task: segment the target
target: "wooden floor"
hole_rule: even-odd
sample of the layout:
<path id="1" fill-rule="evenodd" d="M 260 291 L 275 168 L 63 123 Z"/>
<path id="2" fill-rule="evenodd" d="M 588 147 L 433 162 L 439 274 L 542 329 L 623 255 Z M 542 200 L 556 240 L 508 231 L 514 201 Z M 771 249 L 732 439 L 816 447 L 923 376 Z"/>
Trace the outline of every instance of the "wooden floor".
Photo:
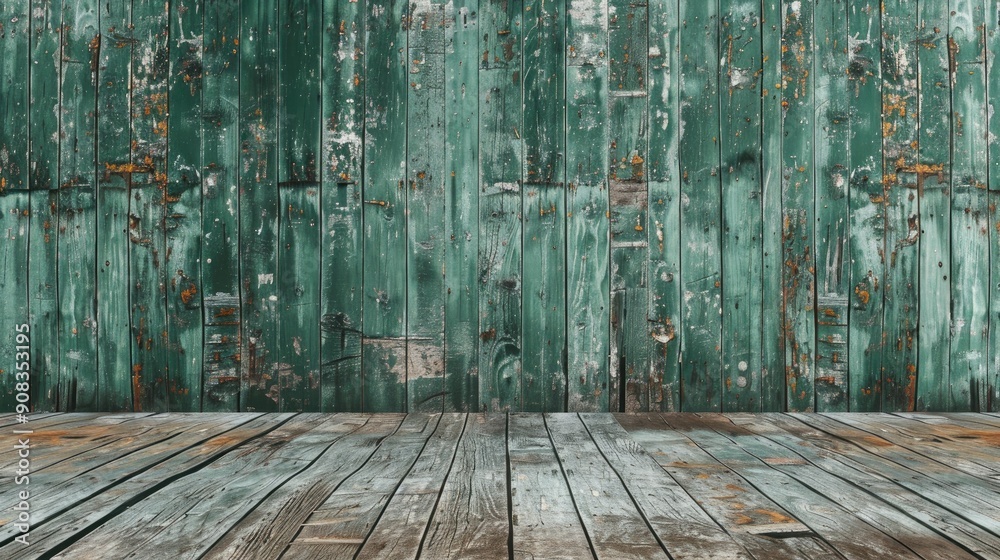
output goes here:
<path id="1" fill-rule="evenodd" d="M 0 429 L 14 439 L 13 430 L 30 430 L 30 485 L 9 485 L 19 457 L 6 443 L 2 462 L 4 505 L 0 511 L 0 558 L 133 559 L 337 558 L 436 559 L 648 558 L 765 559 L 795 558 L 930 559 L 1000 558 L 1000 416 L 984 414 L 830 415 L 556 414 L 546 415 L 174 414 L 45 414 L 18 425 L 12 415 L 0 416 Z M 31 528 L 27 547 L 17 541 L 15 490 L 30 489 Z"/>

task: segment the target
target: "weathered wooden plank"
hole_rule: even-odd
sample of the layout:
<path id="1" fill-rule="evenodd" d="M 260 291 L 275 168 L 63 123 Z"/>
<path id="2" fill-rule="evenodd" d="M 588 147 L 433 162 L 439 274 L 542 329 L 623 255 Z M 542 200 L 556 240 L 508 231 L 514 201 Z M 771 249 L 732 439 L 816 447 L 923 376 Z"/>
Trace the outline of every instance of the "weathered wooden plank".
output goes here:
<path id="1" fill-rule="evenodd" d="M 240 409 L 250 411 L 276 411 L 278 407 L 278 387 L 276 335 L 278 291 L 276 281 L 279 201 L 277 183 L 277 4 L 276 0 L 260 0 L 245 3 L 241 5 L 240 52 L 239 123 L 241 154 L 239 165 L 239 211 L 241 290 Z"/>
<path id="2" fill-rule="evenodd" d="M 430 411 L 443 410 L 444 399 L 445 264 L 445 168 L 446 130 L 445 3 L 437 0 L 419 0 L 411 3 L 408 9 L 406 123 L 407 162 L 406 279 L 406 307 L 407 411 Z"/>
<path id="3" fill-rule="evenodd" d="M 479 0 L 459 0 L 445 4 L 445 96 L 447 103 L 445 118 L 445 304 L 445 410 L 466 411 L 479 411 L 479 324 L 480 284 L 477 268 L 480 235 L 479 220 L 479 88 L 478 84 L 479 36 Z"/>
<path id="4" fill-rule="evenodd" d="M 57 280 L 59 223 L 58 198 L 59 164 L 59 90 L 61 83 L 61 36 L 62 30 L 61 3 L 50 0 L 34 0 L 31 5 L 30 80 L 29 88 L 30 96 L 27 115 L 30 146 L 27 164 L 27 186 L 31 191 L 30 202 L 21 208 L 29 212 L 27 238 L 31 257 L 27 261 L 28 305 L 31 340 L 32 404 L 34 410 L 58 410 L 65 400 L 67 385 L 59 385 L 59 333 Z"/>
<path id="5" fill-rule="evenodd" d="M 785 350 L 786 410 L 813 411 L 815 403 L 814 374 L 816 319 L 815 299 L 816 261 L 814 228 L 815 222 L 815 170 L 813 129 L 815 125 L 814 105 L 815 101 L 813 66 L 814 50 L 814 1 L 794 2 L 782 0 L 781 92 L 782 114 L 782 174 L 783 274 L 782 284 Z"/>
<path id="6" fill-rule="evenodd" d="M 320 369 L 320 335 L 317 312 L 320 302 L 320 173 L 316 165 L 320 152 L 322 4 L 303 0 L 288 2 L 279 8 L 278 31 L 278 174 L 278 275 L 276 279 L 278 326 L 276 352 L 279 409 L 290 411 L 319 411 L 321 406 Z"/>
<path id="7" fill-rule="evenodd" d="M 203 140 L 201 156 L 202 193 L 201 232 L 204 240 L 201 250 L 201 307 L 204 332 L 203 362 L 200 366 L 201 382 L 201 410 L 207 412 L 235 411 L 239 408 L 240 380 L 240 330 L 242 311 L 240 296 L 240 206 L 238 189 L 240 148 L 239 112 L 240 78 L 240 28 L 239 5 L 234 2 L 213 2 L 204 6 L 204 27 L 202 41 L 202 88 L 201 133 Z"/>
<path id="8" fill-rule="evenodd" d="M 650 391 L 650 410 L 677 411 L 680 406 L 681 375 L 680 370 L 682 293 L 680 280 L 681 238 L 678 228 L 682 201 L 678 160 L 680 128 L 680 96 L 676 85 L 680 80 L 679 17 L 679 3 L 662 0 L 653 0 L 649 3 L 648 56 L 647 76 L 648 80 L 647 123 L 649 138 L 649 155 L 647 159 L 648 190 L 647 195 L 648 220 L 646 228 L 651 234 L 648 250 L 650 303 L 648 318 L 651 322 L 652 356 Z"/>
<path id="9" fill-rule="evenodd" d="M 997 329 L 1000 324 L 1000 306 L 993 303 L 1000 300 L 1000 229 L 996 228 L 997 217 L 996 209 L 1000 201 L 1000 196 L 993 191 L 1000 191 L 1000 57 L 1000 4 L 988 1 L 985 17 L 985 37 L 987 45 L 985 52 L 986 63 L 987 119 L 989 128 L 987 132 L 987 169 L 989 197 L 989 219 L 992 223 L 988 227 L 990 239 L 990 289 L 989 293 L 990 313 L 987 324 L 989 345 L 988 352 L 988 404 L 986 411 L 1000 411 L 1000 333 Z"/>
<path id="10" fill-rule="evenodd" d="M 522 135 L 522 213 L 523 225 L 522 260 L 529 265 L 522 267 L 522 411 L 562 411 L 566 409 L 568 383 L 565 357 L 567 332 L 566 319 L 566 152 L 567 148 L 565 110 L 553 110 L 566 107 L 566 3 L 529 0 L 523 3 L 522 89 L 524 109 Z"/>
<path id="11" fill-rule="evenodd" d="M 134 42 L 131 21 L 132 3 L 127 0 L 112 0 L 99 2 L 100 43 L 97 91 L 97 134 L 96 151 L 98 176 L 97 193 L 96 255 L 98 401 L 98 409 L 108 411 L 134 410 L 132 375 L 129 289 L 125 289 L 129 281 L 129 243 L 128 227 L 129 190 L 132 180 L 132 166 L 129 155 L 131 138 L 131 61 Z"/>
<path id="12" fill-rule="evenodd" d="M 709 407 L 716 410 L 756 411 L 760 406 L 762 286 L 761 282 L 763 218 L 761 199 L 760 151 L 761 75 L 758 71 L 761 65 L 760 7 L 728 0 L 719 2 L 719 81 L 718 85 L 720 134 L 719 173 L 721 184 L 720 262 L 721 298 L 721 407 Z M 714 206 L 704 197 L 692 212 L 707 211 Z"/>
<path id="13" fill-rule="evenodd" d="M 354 421 L 365 424 L 353 432 L 342 437 L 311 465 L 299 473 L 266 498 L 245 517 L 226 530 L 224 536 L 205 552 L 204 558 L 246 559 L 279 557 L 309 515 L 328 498 L 346 478 L 362 467 L 379 448 L 379 442 L 399 428 L 402 417 L 398 415 L 380 415 L 373 417 L 353 417 Z"/>
<path id="14" fill-rule="evenodd" d="M 882 143 L 882 126 L 881 3 L 874 0 L 856 0 L 848 8 L 849 56 L 848 75 L 851 82 L 848 93 L 850 97 L 849 192 L 850 295 L 847 357 L 849 404 L 850 411 L 878 411 L 881 405 L 882 335 L 884 260 L 884 207 Z"/>
<path id="15" fill-rule="evenodd" d="M 850 158 L 850 69 L 851 60 L 847 0 L 836 0 L 831 2 L 817 2 L 814 15 L 815 53 L 813 58 L 814 92 L 814 118 L 815 230 L 816 288 L 815 405 L 817 411 L 847 411 L 849 402 L 847 381 L 849 268 L 852 254 L 848 237 Z"/>
<path id="16" fill-rule="evenodd" d="M 420 557 L 432 560 L 458 558 L 476 560 L 509 558 L 508 537 L 510 519 L 507 499 L 508 495 L 506 446 L 506 419 L 497 415 L 470 415 L 458 447 L 451 472 L 442 488 L 423 543 L 420 549 Z"/>
<path id="17" fill-rule="evenodd" d="M 611 247 L 610 300 L 611 304 L 610 379 L 609 385 L 610 409 L 632 412 L 649 409 L 651 347 L 650 330 L 647 317 L 649 302 L 648 263 L 648 193 L 646 171 L 648 154 L 647 113 L 648 12 L 646 5 L 622 0 L 609 0 L 608 30 L 608 97 L 609 133 L 608 168 Z"/>
<path id="18" fill-rule="evenodd" d="M 366 4 L 365 55 L 366 94 L 364 148 L 364 287 L 363 298 L 364 338 L 362 342 L 363 359 L 364 411 L 404 411 L 407 404 L 406 365 L 407 292 L 406 257 L 407 163 L 406 159 L 408 75 L 407 51 L 408 3 L 402 0 L 393 0 L 385 4 Z"/>
<path id="19" fill-rule="evenodd" d="M 479 224 L 480 234 L 478 274 L 480 284 L 479 299 L 479 406 L 482 411 L 515 411 L 521 408 L 522 337 L 521 308 L 522 282 L 521 271 L 522 253 L 521 200 L 523 158 L 520 131 L 523 127 L 523 113 L 521 71 L 521 12 L 519 3 L 488 0 L 480 3 L 479 12 L 482 57 L 478 76 L 479 90 L 479 177 L 480 183 Z"/>
<path id="20" fill-rule="evenodd" d="M 733 538 L 715 522 L 681 486 L 664 471 L 653 457 L 629 437 L 628 433 L 608 414 L 586 414 L 579 417 L 593 441 L 584 440 L 573 422 L 564 421 L 560 426 L 573 430 L 571 441 L 578 438 L 582 441 L 580 455 L 600 453 L 607 462 L 607 467 L 595 462 L 608 475 L 614 474 L 622 481 L 624 492 L 633 500 L 636 507 L 672 558 L 695 558 L 711 549 L 713 558 L 748 559 L 752 558 Z M 551 432 L 558 422 L 550 417 L 548 424 Z"/>
<path id="21" fill-rule="evenodd" d="M 322 83 L 323 120 L 320 175 L 322 182 L 321 197 L 322 215 L 321 256 L 322 267 L 321 300 L 321 376 L 322 408 L 326 411 L 359 411 L 362 403 L 361 346 L 362 278 L 362 207 L 363 133 L 365 101 L 363 52 L 364 48 L 364 3 L 329 0 L 323 3 L 323 53 L 336 53 L 337 64 L 327 64 L 330 54 L 323 56 Z"/>
<path id="22" fill-rule="evenodd" d="M 596 558 L 585 525 L 574 503 L 572 495 L 552 442 L 547 435 L 544 418 L 539 415 L 513 414 L 508 416 L 507 436 L 509 495 L 511 514 L 512 554 L 514 558 Z"/>
<path id="23" fill-rule="evenodd" d="M 0 167 L 0 194 L 11 190 L 27 190 L 29 134 L 28 114 L 30 102 L 29 75 L 34 44 L 31 40 L 34 24 L 44 24 L 44 21 L 34 21 L 30 15 L 35 3 L 30 0 L 6 2 L 0 9 L 0 48 L 3 52 L 1 85 L 5 100 L 0 106 L 0 116 L 7 125 L 0 133 L 0 150 L 7 155 Z"/>
<path id="24" fill-rule="evenodd" d="M 954 249 L 950 255 L 951 307 L 951 354 L 948 387 L 942 392 L 949 393 L 947 409 L 959 411 L 987 409 L 987 378 L 989 291 L 985 289 L 989 281 L 988 155 L 987 150 L 988 139 L 986 85 L 986 57 L 984 0 L 962 0 L 950 5 L 948 45 L 951 92 L 951 150 L 950 183 L 952 200 L 951 213 L 951 245 Z"/>

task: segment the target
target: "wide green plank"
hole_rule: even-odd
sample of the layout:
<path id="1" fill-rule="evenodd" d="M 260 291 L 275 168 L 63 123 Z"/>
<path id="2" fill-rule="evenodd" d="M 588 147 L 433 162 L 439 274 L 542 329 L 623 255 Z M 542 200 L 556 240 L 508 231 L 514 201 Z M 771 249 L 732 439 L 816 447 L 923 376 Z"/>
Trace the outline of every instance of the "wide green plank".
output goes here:
<path id="1" fill-rule="evenodd" d="M 277 216 L 279 212 L 277 181 L 277 4 L 275 0 L 251 0 L 241 5 L 240 53 L 239 122 L 241 157 L 239 163 L 239 213 L 242 327 L 239 359 L 241 368 L 240 409 L 248 411 L 276 411 L 278 407 L 278 382 L 276 344 L 278 293 L 276 281 L 277 269 Z"/>
<path id="2" fill-rule="evenodd" d="M 917 25 L 916 4 L 915 0 L 887 0 L 883 5 L 882 23 L 883 27 L 882 65 L 883 85 L 883 203 L 885 207 L 885 234 L 884 256 L 886 267 L 883 283 L 883 356 L 881 382 L 874 390 L 882 395 L 882 407 L 887 410 L 909 410 L 913 408 L 917 357 L 918 253 L 919 228 L 918 201 L 913 192 L 917 185 L 916 152 L 913 147 L 917 139 L 917 41 Z"/>
<path id="3" fill-rule="evenodd" d="M 916 385 L 915 406 L 919 411 L 947 408 L 949 401 L 950 338 L 952 301 L 951 296 L 951 209 L 952 192 L 949 171 L 952 115 L 950 105 L 948 3 L 921 2 L 919 6 L 920 38 L 918 45 L 919 95 L 914 107 L 906 107 L 917 114 L 919 122 L 917 153 L 916 184 L 920 216 L 919 265 L 919 319 L 918 362 L 912 374 L 919 375 Z"/>
<path id="4" fill-rule="evenodd" d="M 849 269 L 851 254 L 848 235 L 850 209 L 848 196 L 850 172 L 850 98 L 851 80 L 848 71 L 851 60 L 848 26 L 848 0 L 835 0 L 828 2 L 817 2 L 815 14 L 815 55 L 813 59 L 813 73 L 815 81 L 814 130 L 816 282 L 815 406 L 818 411 L 846 411 L 848 407 L 848 374 L 847 370 Z"/>
<path id="5" fill-rule="evenodd" d="M 516 411 L 521 409 L 522 334 L 521 313 L 522 280 L 521 275 L 521 219 L 522 157 L 521 134 L 523 110 L 521 91 L 521 14 L 519 3 L 497 0 L 483 0 L 479 8 L 481 64 L 478 76 L 480 108 L 479 126 L 480 182 L 479 227 L 480 233 L 478 275 L 480 284 L 479 299 L 479 408 L 483 411 Z"/>
<path id="6" fill-rule="evenodd" d="M 134 402 L 135 410 L 165 410 L 169 409 L 171 392 L 188 388 L 173 385 L 168 363 L 172 350 L 169 345 L 166 307 L 167 277 L 165 224 L 167 188 L 167 154 L 169 61 L 168 56 L 169 15 L 168 4 L 153 0 L 133 0 L 132 29 L 135 41 L 132 53 L 131 162 L 134 169 L 131 178 L 128 223 L 130 245 L 128 286 L 130 293 Z"/>
<path id="7" fill-rule="evenodd" d="M 646 180 L 646 160 L 649 156 L 646 120 L 648 92 L 646 78 L 648 35 L 648 17 L 646 5 L 620 0 L 609 0 L 608 74 L 608 111 L 609 125 L 608 166 L 611 248 L 610 294 L 611 310 L 611 330 L 609 404 L 611 410 L 635 412 L 649 409 L 651 370 L 651 336 L 647 317 L 649 300 L 648 267 L 648 192 Z"/>
<path id="8" fill-rule="evenodd" d="M 30 328 L 31 336 L 32 404 L 35 411 L 66 409 L 62 405 L 67 401 L 69 385 L 59 382 L 58 254 L 59 222 L 59 145 L 60 95 L 62 58 L 60 54 L 62 25 L 61 3 L 57 0 L 33 0 L 31 7 L 31 43 L 30 98 L 28 108 L 30 151 L 28 155 L 28 186 L 31 190 L 29 232 L 31 258 L 28 262 Z"/>
<path id="9" fill-rule="evenodd" d="M 721 230 L 722 318 L 721 348 L 722 368 L 721 410 L 757 411 L 760 405 L 762 279 L 760 273 L 762 262 L 763 209 L 761 203 L 760 144 L 761 86 L 759 69 L 761 61 L 760 7 L 727 0 L 720 0 L 720 16 L 719 119 L 721 124 L 720 163 L 722 223 Z M 714 207 L 710 204 L 703 211 Z"/>
<path id="10" fill-rule="evenodd" d="M 446 107 L 445 70 L 445 23 L 444 2 L 437 0 L 412 1 L 408 18 L 407 55 L 409 88 L 406 98 L 407 186 L 406 263 L 407 411 L 427 411 L 442 410 L 444 401 L 444 340 L 445 318 L 444 312 L 445 236 L 445 129 Z"/>
<path id="11" fill-rule="evenodd" d="M 200 411 L 203 392 L 202 366 L 205 349 L 203 337 L 203 300 L 205 294 L 200 264 L 202 260 L 203 194 L 203 131 L 201 119 L 203 115 L 203 58 L 204 10 L 200 0 L 173 0 L 170 7 L 168 91 L 169 111 L 167 118 L 167 148 L 170 162 L 167 172 L 164 232 L 166 239 L 165 265 L 166 269 L 167 343 L 169 348 L 167 364 L 169 410 Z"/>
<path id="12" fill-rule="evenodd" d="M 204 335 L 203 362 L 194 370 L 200 373 L 202 381 L 201 407 L 204 412 L 237 410 L 240 390 L 240 323 L 242 309 L 240 304 L 239 219 L 240 206 L 238 188 L 240 151 L 238 126 L 240 85 L 240 34 L 239 3 L 229 1 L 208 3 L 204 9 L 204 35 L 202 39 L 202 110 L 200 119 L 202 143 L 201 161 L 202 189 L 201 210 L 201 291 L 200 295 Z"/>
<path id="13" fill-rule="evenodd" d="M 561 411 L 566 409 L 567 376 L 565 359 L 566 339 L 566 159 L 565 113 L 563 109 L 566 105 L 566 10 L 561 4 L 543 0 L 529 0 L 523 3 L 523 131 L 522 135 L 524 156 L 522 177 L 523 261 L 529 265 L 523 267 L 522 306 L 522 411 Z"/>
<path id="14" fill-rule="evenodd" d="M 681 384 L 680 368 L 682 295 L 680 278 L 681 238 L 679 234 L 681 203 L 679 166 L 680 96 L 676 85 L 680 78 L 678 12 L 678 3 L 666 0 L 655 0 L 649 3 L 648 56 L 648 83 L 647 122 L 649 138 L 647 165 L 648 190 L 647 196 L 648 219 L 646 228 L 650 235 L 648 248 L 649 270 L 649 315 L 652 343 L 652 355 L 650 389 L 650 410 L 675 411 L 680 407 Z"/>
<path id="15" fill-rule="evenodd" d="M 987 355 L 989 304 L 989 245 L 987 132 L 986 77 L 984 19 L 985 0 L 967 0 L 950 5 L 949 40 L 952 124 L 951 133 L 951 265 L 950 269 L 952 314 L 950 376 L 946 391 L 949 410 L 962 411 L 987 409 Z"/>
<path id="16" fill-rule="evenodd" d="M 1000 305 L 994 303 L 1000 300 L 1000 228 L 996 228 L 997 220 L 996 206 L 1000 203 L 1000 194 L 993 191 L 1000 191 L 1000 57 L 1000 3 L 992 1 L 987 4 L 985 20 L 987 79 L 987 112 L 989 129 L 987 133 L 989 206 L 991 225 L 988 229 L 990 238 L 990 312 L 988 324 L 990 345 L 988 351 L 988 369 L 989 411 L 1000 411 L 1000 330 Z"/>
<path id="17" fill-rule="evenodd" d="M 131 132 L 131 96 L 130 79 L 132 50 L 131 5 L 130 0 L 100 1 L 100 43 L 97 90 L 97 221 L 96 230 L 97 360 L 98 410 L 113 411 L 133 410 L 133 402 L 129 291 L 125 289 L 129 282 L 128 189 L 131 184 L 133 168 L 129 157 Z"/>
<path id="18" fill-rule="evenodd" d="M 362 344 L 363 358 L 364 410 L 376 412 L 404 411 L 406 406 L 406 314 L 407 306 L 406 259 L 407 251 L 406 236 L 407 186 L 406 137 L 408 83 L 407 44 L 407 3 L 402 0 L 366 5 L 365 36 L 365 101 L 363 213 L 364 281 L 363 301 L 364 337 Z"/>
<path id="19" fill-rule="evenodd" d="M 278 274 L 276 278 L 278 327 L 276 360 L 278 365 L 279 411 L 319 411 L 321 406 L 320 371 L 320 335 L 318 310 L 320 302 L 320 173 L 316 165 L 320 150 L 322 4 L 303 0 L 289 2 L 279 7 L 278 90 L 278 178 L 279 194 L 278 217 Z"/>
<path id="20" fill-rule="evenodd" d="M 323 53 L 336 53 L 336 63 L 327 65 L 330 55 L 324 55 L 322 78 L 323 121 L 320 172 L 322 181 L 321 290 L 321 377 L 322 407 L 324 411 L 357 411 L 361 409 L 362 382 L 361 372 L 362 252 L 362 130 L 364 119 L 363 51 L 364 47 L 364 3 L 325 0 L 323 10 Z"/>
<path id="21" fill-rule="evenodd" d="M 815 292 L 815 272 L 816 260 L 814 230 L 815 173 L 813 128 L 815 124 L 812 60 L 814 56 L 813 0 L 791 2 L 782 0 L 781 51 L 782 74 L 781 78 L 782 132 L 782 180 L 783 274 L 782 286 L 785 346 L 786 410 L 812 411 L 814 407 L 814 347 L 816 331 Z"/>
<path id="22" fill-rule="evenodd" d="M 479 100 L 478 77 L 479 51 L 478 0 L 460 0 L 445 4 L 445 98 L 448 106 L 445 115 L 445 181 L 445 368 L 445 410 L 474 411 L 479 409 L 479 296 L 480 284 L 477 271 L 479 238 Z"/>
<path id="23" fill-rule="evenodd" d="M 681 182 L 681 266 L 683 302 L 682 351 L 682 390 L 681 409 L 687 411 L 720 410 L 723 392 L 721 384 L 722 288 L 721 236 L 720 147 L 720 91 L 719 12 L 718 6 L 710 3 L 693 3 L 680 6 L 680 89 L 681 120 L 684 124 L 680 140 L 679 158 Z M 744 331 L 753 330 L 753 326 L 745 325 Z M 728 96 L 728 87 L 722 94 Z"/>
<path id="24" fill-rule="evenodd" d="M 871 411 L 880 409 L 880 381 L 882 352 L 882 295 L 884 267 L 884 204 L 882 161 L 881 26 L 880 2 L 876 0 L 854 0 L 848 7 L 848 32 L 850 36 L 848 75 L 851 81 L 847 93 L 850 97 L 849 194 L 850 298 L 847 354 L 849 409 L 853 411 Z"/>

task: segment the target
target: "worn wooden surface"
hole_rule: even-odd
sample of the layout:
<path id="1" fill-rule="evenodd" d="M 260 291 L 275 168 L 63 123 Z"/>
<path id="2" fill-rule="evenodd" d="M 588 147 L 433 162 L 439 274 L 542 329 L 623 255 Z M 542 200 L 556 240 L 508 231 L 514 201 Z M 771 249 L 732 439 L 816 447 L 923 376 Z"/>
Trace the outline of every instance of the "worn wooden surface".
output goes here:
<path id="1" fill-rule="evenodd" d="M 765 0 L 761 1 L 489 0 L 350 1 L 205 0 L 9 0 L 0 5 L 0 275 L 0 410 L 14 410 L 15 327 L 30 327 L 31 402 L 35 411 L 724 411 L 1000 411 L 1000 223 L 996 209 L 1000 187 L 1000 4 L 995 0 Z"/>
<path id="2" fill-rule="evenodd" d="M 1000 558 L 1000 487 L 996 484 L 1000 418 L 979 414 L 746 414 L 689 413 L 409 414 L 58 413 L 32 415 L 32 527 L 28 545 L 17 542 L 16 511 L 0 511 L 0 556 L 7 558 L 143 557 L 272 559 L 277 558 L 650 558 L 752 560 L 913 558 L 959 560 Z"/>

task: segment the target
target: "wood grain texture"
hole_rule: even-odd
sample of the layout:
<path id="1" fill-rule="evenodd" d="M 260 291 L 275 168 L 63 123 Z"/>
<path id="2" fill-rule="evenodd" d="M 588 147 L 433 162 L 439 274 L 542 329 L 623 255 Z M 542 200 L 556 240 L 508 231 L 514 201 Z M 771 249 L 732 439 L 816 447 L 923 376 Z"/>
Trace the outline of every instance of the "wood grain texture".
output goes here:
<path id="1" fill-rule="evenodd" d="M 987 45 L 985 52 L 987 79 L 987 120 L 989 128 L 987 132 L 987 168 L 989 199 L 988 208 L 991 227 L 988 228 L 990 239 L 990 311 L 988 325 L 989 330 L 988 337 L 990 342 L 988 350 L 988 411 L 1000 411 L 1000 334 L 997 330 L 1000 305 L 994 303 L 1000 295 L 1000 229 L 996 229 L 997 217 L 996 208 L 1000 200 L 1000 196 L 992 191 L 1000 191 L 1000 99 L 1000 61 L 997 54 L 1000 50 L 1000 4 L 994 1 L 987 3 L 985 18 L 985 38 Z"/>

